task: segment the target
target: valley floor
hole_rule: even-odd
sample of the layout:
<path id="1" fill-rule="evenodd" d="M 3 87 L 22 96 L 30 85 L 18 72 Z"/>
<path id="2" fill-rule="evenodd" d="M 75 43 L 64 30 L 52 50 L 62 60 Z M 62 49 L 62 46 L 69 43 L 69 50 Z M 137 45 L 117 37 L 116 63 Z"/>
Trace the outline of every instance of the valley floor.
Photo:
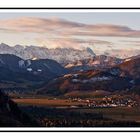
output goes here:
<path id="1" fill-rule="evenodd" d="M 84 101 L 75 101 L 68 99 L 59 99 L 53 98 L 55 99 L 40 98 L 36 99 L 28 98 L 23 98 L 21 99 L 12 99 L 19 105 L 22 110 L 26 112 L 33 117 L 39 120 L 44 126 L 51 127 L 93 127 L 100 126 L 102 127 L 107 126 L 111 127 L 112 126 L 117 126 L 121 127 L 124 126 L 129 127 L 134 126 L 139 127 L 140 125 L 140 111 L 139 106 L 129 107 L 131 106 L 89 106 L 88 100 Z"/>

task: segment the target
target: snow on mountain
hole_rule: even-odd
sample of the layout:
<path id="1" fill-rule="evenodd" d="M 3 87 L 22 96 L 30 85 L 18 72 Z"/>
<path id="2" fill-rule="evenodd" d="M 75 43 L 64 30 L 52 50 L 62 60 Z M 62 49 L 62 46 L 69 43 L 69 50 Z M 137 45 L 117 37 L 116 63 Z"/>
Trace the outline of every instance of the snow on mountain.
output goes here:
<path id="1" fill-rule="evenodd" d="M 13 47 L 7 45 L 3 43 L 1 43 L 0 46 L 0 54 L 12 54 L 22 58 L 23 59 L 51 59 L 55 60 L 60 63 L 62 64 L 66 63 L 83 59 L 91 58 L 91 57 L 95 56 L 94 52 L 89 48 L 84 48 L 86 49 L 81 50 L 70 48 L 57 48 L 49 49 L 45 47 L 31 46 L 25 46 L 17 45 Z"/>
<path id="2" fill-rule="evenodd" d="M 76 79 L 72 79 L 72 82 L 77 83 L 77 82 L 84 83 L 94 83 L 98 81 L 102 81 L 111 80 L 113 78 L 109 77 L 101 76 L 103 77 L 94 77 L 87 80 L 82 80 Z"/>
<path id="3" fill-rule="evenodd" d="M 115 57 L 113 57 L 102 55 L 98 55 L 100 56 L 95 56 L 91 58 L 88 59 L 80 60 L 66 64 L 65 67 L 66 68 L 68 68 L 75 72 L 78 71 L 83 70 L 98 69 L 104 69 L 109 68 L 118 64 L 120 64 L 124 61 L 123 60 Z"/>
<path id="4" fill-rule="evenodd" d="M 20 60 L 19 62 L 18 60 L 19 67 L 24 67 L 25 65 L 24 60 Z"/>

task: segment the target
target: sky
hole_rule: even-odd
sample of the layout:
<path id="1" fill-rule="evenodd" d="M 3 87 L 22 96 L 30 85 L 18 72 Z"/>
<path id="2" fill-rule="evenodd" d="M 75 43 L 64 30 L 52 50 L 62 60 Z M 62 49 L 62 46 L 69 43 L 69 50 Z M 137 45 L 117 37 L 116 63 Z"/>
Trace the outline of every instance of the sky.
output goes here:
<path id="1" fill-rule="evenodd" d="M 39 13 L 20 13 L 5 13 L 0 13 L 0 42 L 5 43 L 12 46 L 19 44 L 24 46 L 29 45 L 43 46 L 49 48 L 64 47 L 68 48 L 66 47 L 81 49 L 85 47 L 89 47 L 97 52 L 103 52 L 110 49 L 127 50 L 140 50 L 140 12 L 129 13 L 131 12 L 107 12 L 103 13 L 103 12 L 76 13 L 72 12 L 54 13 L 49 12 Z"/>

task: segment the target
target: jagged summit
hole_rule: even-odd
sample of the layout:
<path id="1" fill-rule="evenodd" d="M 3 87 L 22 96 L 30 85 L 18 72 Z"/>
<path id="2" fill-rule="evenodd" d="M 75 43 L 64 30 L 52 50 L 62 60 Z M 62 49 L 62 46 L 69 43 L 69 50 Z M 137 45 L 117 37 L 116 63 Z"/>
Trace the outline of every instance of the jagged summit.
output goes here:
<path id="1" fill-rule="evenodd" d="M 74 61 L 79 60 L 90 58 L 94 56 L 95 56 L 95 54 L 90 48 L 82 49 L 82 50 L 71 48 L 53 48 L 49 49 L 45 47 L 33 46 L 32 45 L 30 46 L 14 45 L 16 46 L 12 47 L 6 44 L 2 43 L 0 45 L 0 54 L 12 54 L 21 57 L 23 59 L 34 59 L 32 58 L 41 59 L 51 59 L 55 60 L 61 64 L 70 62 Z"/>

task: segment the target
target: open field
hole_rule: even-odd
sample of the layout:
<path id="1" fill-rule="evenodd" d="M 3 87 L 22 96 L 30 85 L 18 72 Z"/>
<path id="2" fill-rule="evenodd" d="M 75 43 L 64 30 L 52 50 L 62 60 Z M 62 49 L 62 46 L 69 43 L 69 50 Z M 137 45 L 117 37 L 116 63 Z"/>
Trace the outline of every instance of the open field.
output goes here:
<path id="1" fill-rule="evenodd" d="M 78 102 L 69 102 L 69 100 L 65 99 L 58 99 L 54 100 L 53 98 L 53 100 L 45 99 L 14 99 L 12 100 L 19 104 L 26 105 L 41 106 L 43 105 L 44 106 L 58 107 L 61 106 L 67 106 L 82 105 L 86 105 L 86 103 L 82 102 L 84 103 Z"/>

